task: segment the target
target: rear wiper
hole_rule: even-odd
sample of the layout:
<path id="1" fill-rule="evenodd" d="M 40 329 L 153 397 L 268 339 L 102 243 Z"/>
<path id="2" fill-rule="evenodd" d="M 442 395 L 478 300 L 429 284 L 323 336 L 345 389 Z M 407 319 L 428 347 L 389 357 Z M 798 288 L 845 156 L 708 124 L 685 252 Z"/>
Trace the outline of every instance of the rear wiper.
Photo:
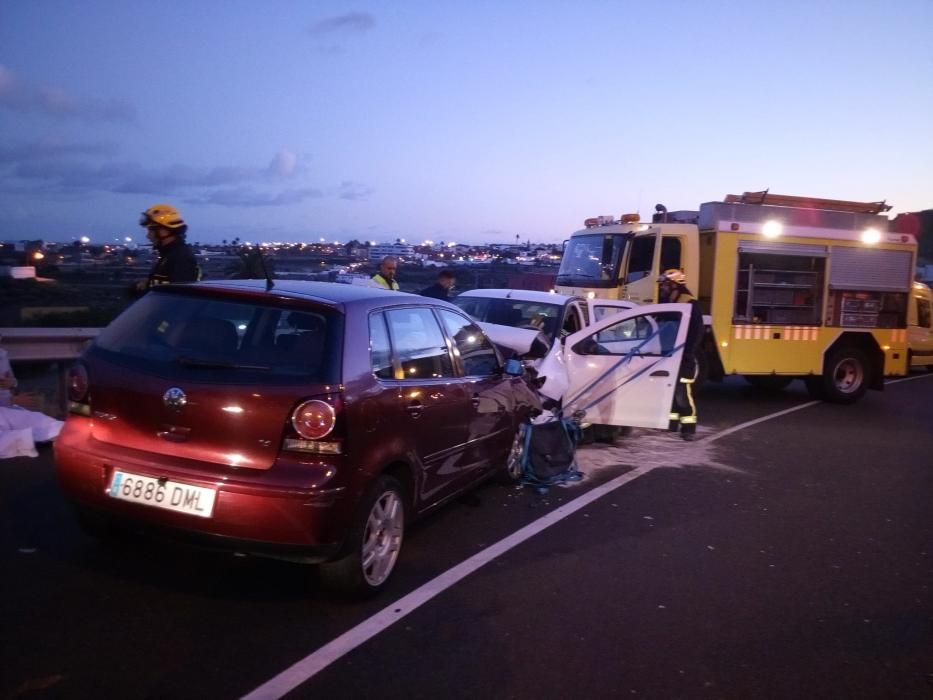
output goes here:
<path id="1" fill-rule="evenodd" d="M 231 362 L 194 358 L 186 356 L 177 356 L 176 363 L 183 366 L 190 367 L 229 369 L 245 370 L 268 371 L 272 370 L 271 366 L 242 364 Z"/>

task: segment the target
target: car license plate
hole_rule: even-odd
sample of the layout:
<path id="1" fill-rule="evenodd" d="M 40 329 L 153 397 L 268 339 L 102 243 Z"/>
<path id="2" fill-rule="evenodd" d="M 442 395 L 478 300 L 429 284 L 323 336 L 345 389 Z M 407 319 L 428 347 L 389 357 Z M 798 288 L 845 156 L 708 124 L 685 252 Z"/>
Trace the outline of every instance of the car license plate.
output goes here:
<path id="1" fill-rule="evenodd" d="M 162 480 L 115 470 L 109 491 L 110 496 L 119 499 L 207 518 L 211 517 L 216 494 L 216 490 L 173 481 Z"/>

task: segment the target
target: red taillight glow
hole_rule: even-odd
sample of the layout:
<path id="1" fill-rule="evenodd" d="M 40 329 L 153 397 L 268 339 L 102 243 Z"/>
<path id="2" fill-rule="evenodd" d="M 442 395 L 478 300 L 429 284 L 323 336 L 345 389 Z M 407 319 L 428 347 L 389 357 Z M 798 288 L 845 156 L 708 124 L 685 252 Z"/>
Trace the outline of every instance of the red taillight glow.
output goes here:
<path id="1" fill-rule="evenodd" d="M 71 401 L 78 402 L 86 402 L 88 393 L 89 385 L 87 370 L 83 364 L 79 362 L 73 365 L 69 370 L 67 379 L 68 385 L 68 397 Z"/>
<path id="2" fill-rule="evenodd" d="M 310 440 L 316 440 L 326 437 L 334 428 L 336 421 L 336 413 L 333 407 L 329 404 L 319 400 L 310 400 L 299 405 L 294 411 L 291 418 L 292 425 L 301 437 Z"/>

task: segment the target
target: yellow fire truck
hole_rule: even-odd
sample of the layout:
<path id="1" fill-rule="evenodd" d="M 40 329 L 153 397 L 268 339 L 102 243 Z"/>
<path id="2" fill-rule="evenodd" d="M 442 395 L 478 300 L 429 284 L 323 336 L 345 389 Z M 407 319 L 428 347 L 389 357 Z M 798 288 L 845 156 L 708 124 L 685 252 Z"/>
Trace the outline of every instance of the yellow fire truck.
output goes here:
<path id="1" fill-rule="evenodd" d="M 915 235 L 890 230 L 885 202 L 855 202 L 748 192 L 701 205 L 698 211 L 670 211 L 658 204 L 652 222 L 640 222 L 638 215 L 590 218 L 567 242 L 557 278 L 558 293 L 655 303 L 657 278 L 663 269 L 682 268 L 706 315 L 707 329 L 700 373 L 711 380 L 738 373 L 758 387 L 778 389 L 801 377 L 813 396 L 840 403 L 856 402 L 868 389 L 883 389 L 883 377 L 908 373 L 907 312 L 917 252 Z"/>

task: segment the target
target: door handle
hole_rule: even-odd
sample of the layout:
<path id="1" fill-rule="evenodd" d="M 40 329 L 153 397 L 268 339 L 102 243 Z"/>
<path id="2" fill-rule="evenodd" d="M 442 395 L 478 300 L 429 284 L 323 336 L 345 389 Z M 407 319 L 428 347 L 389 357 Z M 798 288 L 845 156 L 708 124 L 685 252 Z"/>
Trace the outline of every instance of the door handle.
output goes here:
<path id="1" fill-rule="evenodd" d="M 420 417 L 424 409 L 424 405 L 420 402 L 413 402 L 408 406 L 406 408 L 407 412 L 411 415 L 412 418 L 416 418 Z"/>
<path id="2" fill-rule="evenodd" d="M 653 377 L 669 377 L 670 375 L 669 371 L 665 370 L 660 370 L 653 372 L 648 376 Z"/>
<path id="3" fill-rule="evenodd" d="M 474 394 L 471 400 L 472 405 L 474 409 L 478 409 L 480 403 L 480 399 L 478 394 Z"/>

